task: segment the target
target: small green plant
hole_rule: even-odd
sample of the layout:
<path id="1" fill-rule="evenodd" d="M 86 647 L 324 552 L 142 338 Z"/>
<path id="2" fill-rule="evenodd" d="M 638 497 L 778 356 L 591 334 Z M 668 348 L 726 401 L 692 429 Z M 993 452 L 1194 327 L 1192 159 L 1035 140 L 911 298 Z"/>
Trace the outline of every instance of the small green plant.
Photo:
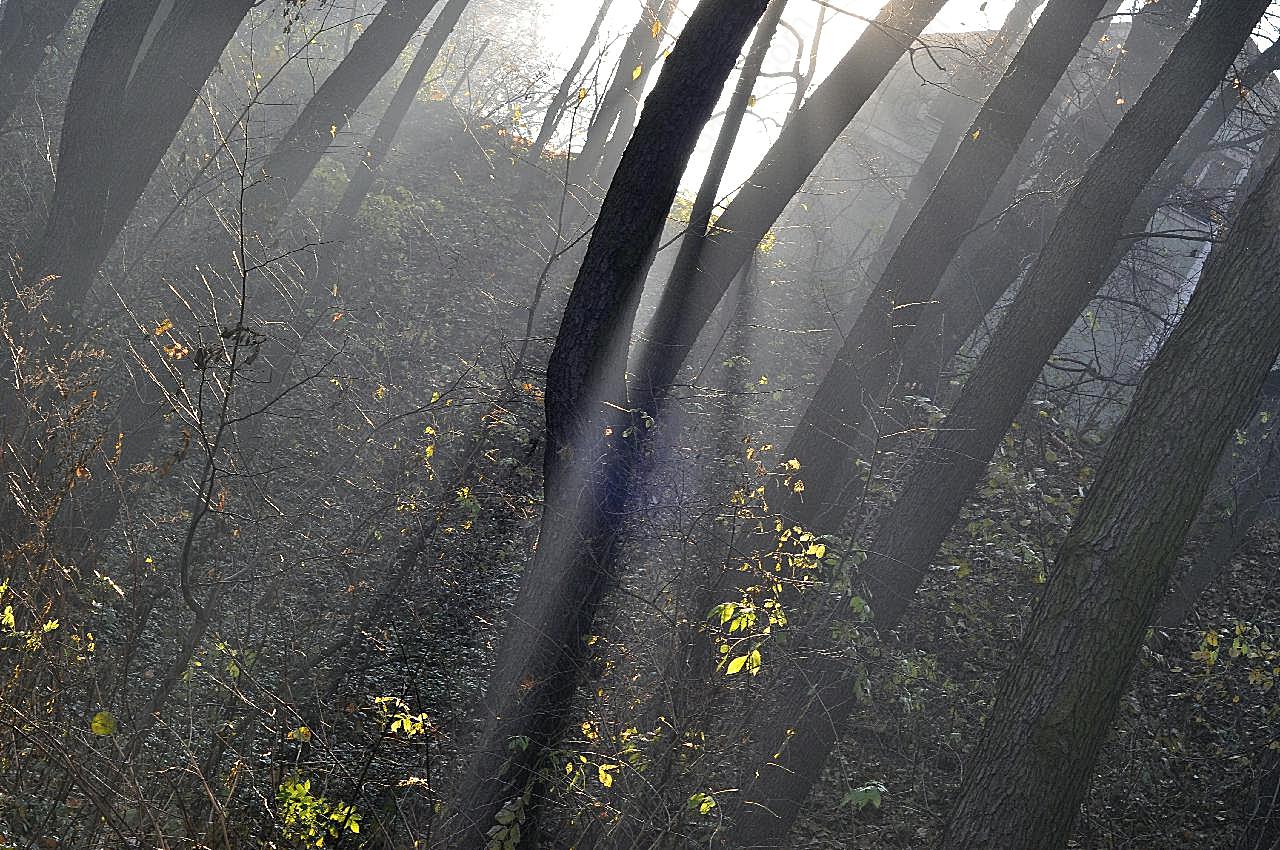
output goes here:
<path id="1" fill-rule="evenodd" d="M 361 817 L 352 805 L 339 802 L 332 802 L 313 794 L 311 781 L 294 774 L 281 783 L 277 791 L 276 800 L 281 830 L 287 839 L 310 846 L 323 847 L 327 839 L 335 839 L 346 833 L 356 834 L 360 832 Z"/>

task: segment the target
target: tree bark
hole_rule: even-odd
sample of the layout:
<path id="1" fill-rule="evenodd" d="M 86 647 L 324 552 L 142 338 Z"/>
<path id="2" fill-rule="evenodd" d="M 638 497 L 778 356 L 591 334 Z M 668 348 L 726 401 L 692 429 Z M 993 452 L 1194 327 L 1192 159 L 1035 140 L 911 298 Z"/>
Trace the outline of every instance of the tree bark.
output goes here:
<path id="1" fill-rule="evenodd" d="M 349 119 L 392 67 L 439 0 L 388 0 L 356 41 L 347 55 L 324 81 L 262 164 L 263 184 L 254 195 L 254 220 L 262 225 L 274 222 L 291 203 L 331 144 L 337 129 L 345 127 Z"/>
<path id="2" fill-rule="evenodd" d="M 65 30 L 79 0 L 9 0 L 0 16 L 0 129 L 5 126 L 33 81 L 46 55 Z"/>
<path id="3" fill-rule="evenodd" d="M 574 87 L 580 73 L 598 40 L 602 25 L 616 0 L 603 0 L 599 10 L 577 55 L 563 79 L 544 116 L 538 133 L 526 157 L 531 161 L 537 161 L 549 142 L 575 93 Z"/>
<path id="4" fill-rule="evenodd" d="M 1004 676 L 976 753 L 970 759 L 941 848 L 947 850 L 989 847 L 1064 848 L 1142 641 L 1189 525 L 1208 486 L 1214 464 L 1233 428 L 1243 417 L 1280 352 L 1280 337 L 1273 332 L 1280 317 L 1280 165 L 1272 165 L 1261 188 L 1248 200 L 1227 241 L 1212 252 L 1186 314 L 1145 375 L 1099 469 L 1099 475 L 1061 549 L 1012 666 Z M 1227 4 L 1207 2 L 1188 40 L 1201 25 L 1217 30 L 1223 46 L 1238 45 L 1267 8 L 1265 0 Z"/>
<path id="5" fill-rule="evenodd" d="M 635 406 L 656 414 L 697 337 L 733 280 L 789 202 L 843 131 L 946 0 L 891 0 L 787 125 L 740 192 L 717 221 L 716 232 L 707 238 L 695 276 L 687 281 L 672 280 L 665 286 L 636 362 Z"/>
<path id="6" fill-rule="evenodd" d="M 771 0 L 757 30 L 755 38 L 746 56 L 736 87 L 729 103 L 707 167 L 692 206 L 689 220 L 668 280 L 687 280 L 696 272 L 711 223 L 711 218 L 718 200 L 722 181 L 754 91 L 754 87 L 787 4 L 787 0 Z"/>
<path id="7" fill-rule="evenodd" d="M 1249 34 L 1259 0 L 1235 13 L 1231 0 L 1211 2 L 1146 93 L 1123 120 L 1067 206 L 1032 277 L 998 331 L 952 414 L 945 420 L 923 461 L 911 470 L 902 493 L 882 519 L 862 571 L 868 589 L 877 628 L 892 628 L 899 620 L 933 556 L 1052 350 L 1097 289 L 1095 270 L 1105 260 L 1096 247 L 1115 243 L 1126 209 L 1187 124 Z M 757 834 L 777 835 L 778 812 L 793 818 L 854 705 L 853 687 L 842 664 L 817 657 L 780 690 L 785 694 L 775 719 L 757 737 L 761 767 L 744 794 L 744 809 L 735 828 L 745 847 L 781 847 L 782 838 L 762 843 Z"/>
<path id="8" fill-rule="evenodd" d="M 607 143 L 614 135 L 622 134 L 623 140 L 629 140 L 634 125 L 635 111 L 626 121 L 627 103 L 638 104 L 646 81 L 656 61 L 663 34 L 679 0 L 644 0 L 643 11 L 625 43 L 615 74 L 597 109 L 580 152 L 574 157 L 571 181 L 586 186 L 598 172 L 603 161 Z"/>
<path id="9" fill-rule="evenodd" d="M 495 831 L 516 844 L 510 824 L 518 831 L 534 828 L 531 793 L 544 754 L 563 732 L 596 613 L 606 592 L 614 584 L 619 533 L 625 519 L 627 460 L 637 437 L 625 433 L 613 412 L 622 380 L 630 331 L 645 276 L 681 177 L 698 138 L 751 31 L 766 8 L 766 0 L 704 0 L 695 9 L 662 72 L 607 195 L 568 303 L 549 362 L 545 403 L 547 424 L 544 515 L 537 553 L 525 573 L 484 702 L 485 728 L 454 797 L 452 813 L 443 831 L 446 847 L 482 847 Z"/>

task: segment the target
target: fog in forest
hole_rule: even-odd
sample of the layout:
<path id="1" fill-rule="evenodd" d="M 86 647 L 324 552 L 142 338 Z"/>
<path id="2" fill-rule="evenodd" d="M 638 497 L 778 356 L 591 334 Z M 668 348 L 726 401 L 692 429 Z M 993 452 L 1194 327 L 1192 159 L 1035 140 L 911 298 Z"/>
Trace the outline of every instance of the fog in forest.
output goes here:
<path id="1" fill-rule="evenodd" d="M 1280 850 L 1280 3 L 1246 0 L 0 0 L 0 850 L 885 850 Z"/>

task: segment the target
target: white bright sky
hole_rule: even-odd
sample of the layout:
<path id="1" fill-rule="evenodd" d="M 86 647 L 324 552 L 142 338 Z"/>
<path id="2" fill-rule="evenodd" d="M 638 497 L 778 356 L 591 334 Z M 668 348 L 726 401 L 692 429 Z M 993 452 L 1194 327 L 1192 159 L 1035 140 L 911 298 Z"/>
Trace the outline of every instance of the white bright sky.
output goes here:
<path id="1" fill-rule="evenodd" d="M 558 69 L 557 79 L 573 60 L 597 12 L 601 0 L 542 0 L 540 13 L 536 15 L 543 51 Z M 866 24 L 861 20 L 831 11 L 833 6 L 864 17 L 873 17 L 884 4 L 881 0 L 830 0 L 818 63 L 816 82 L 820 82 L 856 40 Z M 951 0 L 926 32 L 999 28 L 1015 0 Z M 739 138 L 723 188 L 730 189 L 745 181 L 778 132 L 777 125 L 748 117 Z M 761 79 L 756 86 L 758 100 L 755 111 L 766 117 L 780 118 L 791 101 L 794 89 L 788 79 Z M 602 32 L 602 41 L 621 40 L 634 24 L 641 10 L 641 0 L 616 0 Z M 821 6 L 814 0 L 790 0 L 783 18 L 804 36 L 807 49 Z M 794 37 L 784 29 L 775 37 L 765 71 L 784 71 L 792 68 L 797 44 Z M 709 124 L 685 180 L 687 190 L 694 191 L 719 124 L 718 117 Z M 675 35 L 698 0 L 682 0 L 671 29 Z M 611 63 L 602 71 L 602 76 L 612 71 Z M 732 90 L 732 78 L 725 91 Z"/>

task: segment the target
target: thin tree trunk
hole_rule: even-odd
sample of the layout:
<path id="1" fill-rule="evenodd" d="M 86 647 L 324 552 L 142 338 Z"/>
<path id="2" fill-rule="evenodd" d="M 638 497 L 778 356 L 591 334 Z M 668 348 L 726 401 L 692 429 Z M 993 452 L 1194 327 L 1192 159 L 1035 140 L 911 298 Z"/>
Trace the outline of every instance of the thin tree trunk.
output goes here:
<path id="1" fill-rule="evenodd" d="M 758 28 L 741 70 L 736 88 L 726 109 L 724 120 L 691 210 L 689 221 L 670 275 L 669 280 L 686 280 L 696 272 L 711 223 L 711 217 L 718 201 L 722 181 L 751 99 L 754 87 L 787 4 L 787 0 L 771 0 Z"/>
<path id="2" fill-rule="evenodd" d="M 1242 418 L 1280 352 L 1280 337 L 1273 332 L 1280 319 L 1280 166 L 1272 165 L 1262 187 L 1248 200 L 1226 243 L 1213 250 L 1185 316 L 1145 375 L 1099 469 L 1099 475 L 1063 545 L 1012 666 L 1003 677 L 976 753 L 970 758 L 941 849 L 966 850 L 976 847 L 1064 848 L 1151 617 L 1156 608 L 1187 529 L 1208 486 L 1213 467 L 1235 424 Z M 1267 0 L 1234 1 L 1226 5 L 1207 1 L 1189 40 L 1204 23 L 1221 46 L 1237 48 L 1268 7 Z M 1205 58 L 1206 66 L 1225 71 L 1219 56 Z"/>
<path id="3" fill-rule="evenodd" d="M 603 0 L 577 56 L 563 78 L 559 88 L 548 107 L 537 136 L 526 157 L 531 161 L 537 161 L 548 144 L 576 91 L 575 87 L 580 73 L 597 42 L 604 21 L 616 0 Z"/>
<path id="4" fill-rule="evenodd" d="M 361 161 L 352 167 L 347 186 L 334 214 L 328 237 L 331 242 L 340 243 L 345 239 L 391 150 L 393 142 L 429 72 L 445 42 L 454 29 L 470 0 L 449 0 L 432 25 L 400 83 L 370 140 Z"/>
<path id="5" fill-rule="evenodd" d="M 891 0 L 787 125 L 740 192 L 717 221 L 716 232 L 707 238 L 695 276 L 686 281 L 670 280 L 665 287 L 636 361 L 635 406 L 653 413 L 659 409 L 696 338 L 739 271 L 819 162 L 946 0 Z"/>
<path id="6" fill-rule="evenodd" d="M 326 78 L 261 166 L 263 182 L 254 199 L 254 221 L 266 226 L 275 221 L 291 203 L 331 144 L 338 129 L 345 127 L 351 117 L 391 68 L 439 0 L 389 0 L 361 34 L 343 60 Z"/>
<path id="7" fill-rule="evenodd" d="M 974 65 L 963 67 L 954 77 L 951 84 L 956 91 L 949 101 L 947 115 L 927 156 L 909 183 L 905 196 L 897 208 L 886 230 L 876 256 L 888 259 L 897 248 L 907 230 L 941 177 L 973 119 L 983 96 L 991 87 L 985 80 L 991 77 L 992 66 L 1003 66 L 1030 24 L 1031 16 L 1044 0 L 1018 0 L 994 38 Z M 873 280 L 879 279 L 884 271 L 884 261 L 873 263 L 867 274 Z"/>
<path id="8" fill-rule="evenodd" d="M 1247 37 L 1257 1 L 1235 14 L 1231 0 L 1208 2 L 1204 12 L 1099 155 L 1064 212 L 1034 273 L 997 333 L 951 415 L 944 422 L 923 460 L 911 470 L 902 493 L 882 518 L 862 570 L 878 629 L 886 630 L 896 625 L 972 486 L 983 471 L 1053 349 L 1097 289 L 1096 268 L 1107 260 L 1097 249 L 1117 241 L 1126 209 L 1152 174 Z M 854 707 L 853 685 L 842 664 L 816 657 L 779 690 L 785 695 L 774 719 L 758 736 L 758 752 L 763 756 L 757 777 L 744 794 L 748 804 L 737 828 L 746 846 L 780 846 L 779 842 L 751 845 L 747 840 L 779 820 L 771 811 L 794 815 L 835 742 L 838 729 Z"/>
<path id="9" fill-rule="evenodd" d="M 66 28 L 79 0 L 9 0 L 0 16 L 0 128 L 7 124 L 23 95 L 28 90 L 45 58 L 46 51 L 54 45 Z"/>
<path id="10" fill-rule="evenodd" d="M 679 0 L 645 0 L 642 14 L 626 41 L 614 76 L 597 109 L 582 148 L 573 161 L 572 182 L 584 185 L 599 171 L 609 139 L 620 133 L 628 140 L 634 127 L 635 111 L 624 129 L 622 125 L 626 115 L 628 102 L 638 103 L 646 81 L 657 58 L 662 38 Z"/>
<path id="11" fill-rule="evenodd" d="M 664 68 L 607 195 L 565 313 L 549 363 L 545 403 L 547 422 L 544 516 L 538 549 L 524 576 L 483 705 L 487 723 L 453 800 L 452 814 L 444 830 L 445 847 L 480 847 L 499 835 L 515 844 L 517 832 L 534 828 L 532 790 L 542 757 L 562 734 L 579 677 L 586 641 L 603 597 L 616 580 L 618 536 L 624 522 L 626 462 L 638 438 L 624 431 L 610 407 L 622 382 L 631 327 L 645 277 L 681 177 L 698 138 L 749 35 L 765 9 L 766 0 L 704 0 L 695 9 Z"/>

